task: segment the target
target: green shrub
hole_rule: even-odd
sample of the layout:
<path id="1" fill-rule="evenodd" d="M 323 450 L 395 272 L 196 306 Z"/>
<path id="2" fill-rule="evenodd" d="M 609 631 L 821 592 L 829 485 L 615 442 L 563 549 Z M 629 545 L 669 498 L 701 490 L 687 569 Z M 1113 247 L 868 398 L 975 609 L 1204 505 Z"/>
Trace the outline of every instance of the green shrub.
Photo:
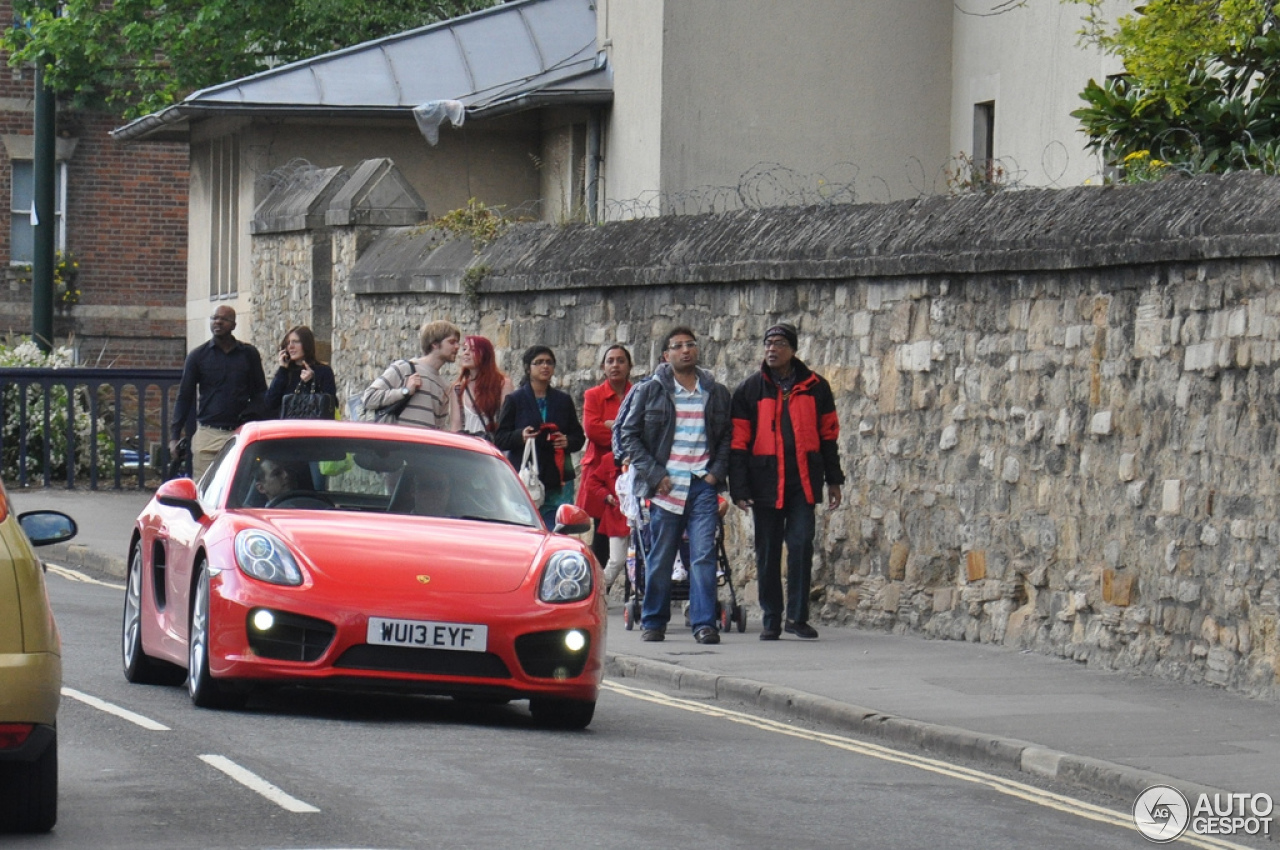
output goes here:
<path id="1" fill-rule="evenodd" d="M 49 432 L 45 431 L 44 391 L 39 386 L 26 387 L 26 441 L 25 474 L 29 478 L 43 475 L 42 465 L 46 440 L 49 447 L 51 476 L 66 479 L 69 453 L 67 436 L 68 388 L 56 385 L 49 393 Z M 3 390 L 3 451 L 0 457 L 0 472 L 7 481 L 18 481 L 23 422 L 20 418 L 22 389 L 10 383 Z M 72 351 L 65 347 L 58 348 L 46 355 L 29 339 L 14 345 L 0 341 L 0 368 L 70 368 L 75 365 Z M 90 444 L 92 428 L 88 390 L 82 386 L 73 389 L 75 475 L 80 476 L 89 474 L 91 461 Z M 114 470 L 115 446 L 104 421 L 99 418 L 96 438 L 99 474 L 111 474 Z"/>

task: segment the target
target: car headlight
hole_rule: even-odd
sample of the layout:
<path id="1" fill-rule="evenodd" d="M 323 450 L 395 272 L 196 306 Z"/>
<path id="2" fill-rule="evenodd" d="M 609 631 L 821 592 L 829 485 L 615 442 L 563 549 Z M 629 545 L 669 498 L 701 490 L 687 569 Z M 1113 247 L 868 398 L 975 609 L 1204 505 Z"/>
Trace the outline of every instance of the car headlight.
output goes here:
<path id="1" fill-rule="evenodd" d="M 246 575 L 274 584 L 299 586 L 303 580 L 301 571 L 287 546 L 275 536 L 261 530 L 245 530 L 238 533 L 235 539 L 235 553 L 238 566 Z"/>
<path id="2" fill-rule="evenodd" d="M 591 593 L 593 582 L 592 570 L 588 561 L 581 553 L 570 550 L 556 552 L 550 557 L 545 568 L 539 588 L 539 597 L 542 601 L 553 603 L 572 602 L 584 599 Z"/>

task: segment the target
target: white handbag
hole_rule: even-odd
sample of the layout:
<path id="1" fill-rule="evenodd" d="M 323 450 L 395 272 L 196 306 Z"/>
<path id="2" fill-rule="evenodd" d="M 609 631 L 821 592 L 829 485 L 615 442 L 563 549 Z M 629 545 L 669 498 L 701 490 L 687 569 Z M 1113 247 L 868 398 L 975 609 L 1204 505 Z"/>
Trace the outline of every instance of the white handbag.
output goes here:
<path id="1" fill-rule="evenodd" d="M 540 473 L 535 444 L 537 440 L 527 440 L 525 444 L 524 453 L 518 474 L 536 505 L 540 507 L 545 499 L 545 488 L 540 478 Z"/>

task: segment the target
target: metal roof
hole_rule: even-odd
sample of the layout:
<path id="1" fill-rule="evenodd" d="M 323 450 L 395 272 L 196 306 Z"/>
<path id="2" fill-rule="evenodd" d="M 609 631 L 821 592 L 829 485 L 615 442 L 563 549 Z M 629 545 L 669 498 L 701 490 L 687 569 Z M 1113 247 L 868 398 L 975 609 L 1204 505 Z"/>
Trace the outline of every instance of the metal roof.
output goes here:
<path id="1" fill-rule="evenodd" d="M 429 101 L 456 100 L 465 104 L 468 117 L 483 117 L 552 103 L 591 104 L 612 100 L 612 75 L 597 45 L 595 3 L 590 0 L 521 0 L 282 66 L 195 92 L 179 103 L 131 122 L 111 133 L 119 141 L 184 137 L 190 118 L 214 115 L 249 115 L 339 117 L 408 117 L 413 108 Z"/>

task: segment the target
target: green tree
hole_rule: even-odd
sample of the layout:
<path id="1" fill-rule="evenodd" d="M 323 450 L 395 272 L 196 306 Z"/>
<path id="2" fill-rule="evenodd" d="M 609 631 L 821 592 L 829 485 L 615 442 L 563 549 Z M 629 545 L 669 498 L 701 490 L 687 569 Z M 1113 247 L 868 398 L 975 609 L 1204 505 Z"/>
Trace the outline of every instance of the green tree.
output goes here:
<path id="1" fill-rule="evenodd" d="M 129 119 L 161 109 L 196 90 L 290 62 L 495 5 L 500 0 L 110 0 L 13 0 L 15 20 L 22 22 L 0 36 L 0 46 L 11 53 L 10 64 L 41 62 L 50 86 L 74 106 L 109 109 Z"/>
<path id="2" fill-rule="evenodd" d="M 1081 96 L 1087 105 L 1071 114 L 1079 119 L 1093 149 L 1100 150 L 1111 164 L 1144 163 L 1142 170 L 1130 170 L 1133 179 L 1150 179 L 1170 171 L 1146 166 L 1156 159 L 1184 172 L 1255 170 L 1275 172 L 1280 161 L 1280 35 L 1277 31 L 1274 0 L 1153 0 L 1110 25 L 1101 17 L 1102 0 L 1064 0 L 1087 6 L 1085 37 L 1124 59 L 1126 75 L 1100 83 L 1091 80 Z"/>

